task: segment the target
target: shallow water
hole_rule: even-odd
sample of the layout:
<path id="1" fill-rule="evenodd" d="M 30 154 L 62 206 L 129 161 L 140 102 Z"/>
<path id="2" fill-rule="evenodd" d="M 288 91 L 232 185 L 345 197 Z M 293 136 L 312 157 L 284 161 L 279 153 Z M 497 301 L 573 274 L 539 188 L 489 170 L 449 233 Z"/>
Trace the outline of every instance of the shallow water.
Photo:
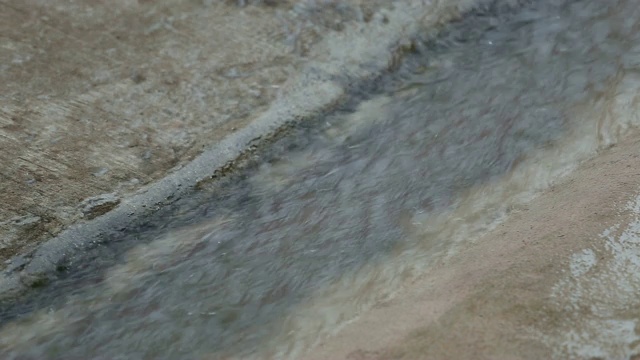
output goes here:
<path id="1" fill-rule="evenodd" d="M 93 263 L 78 265 L 75 274 L 42 290 L 24 305 L 7 308 L 1 313 L 5 321 L 0 333 L 0 353 L 5 359 L 230 358 L 300 358 L 322 339 L 370 308 L 385 301 L 410 280 L 426 272 L 505 218 L 512 211 L 599 149 L 615 143 L 629 127 L 638 124 L 636 98 L 640 81 L 640 10 L 631 1 L 536 1 L 516 11 L 493 8 L 471 14 L 447 28 L 439 38 L 419 44 L 416 51 L 392 74 L 385 75 L 378 84 L 344 108 L 294 132 L 290 137 L 279 142 L 253 166 L 160 212 L 134 234 L 124 235 L 116 245 L 95 250 Z"/>

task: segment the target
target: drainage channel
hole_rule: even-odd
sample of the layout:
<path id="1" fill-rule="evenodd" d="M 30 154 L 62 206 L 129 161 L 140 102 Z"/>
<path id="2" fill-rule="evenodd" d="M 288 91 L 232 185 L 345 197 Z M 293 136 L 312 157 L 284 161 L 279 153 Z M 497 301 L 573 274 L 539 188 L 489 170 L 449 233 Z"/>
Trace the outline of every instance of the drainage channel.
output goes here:
<path id="1" fill-rule="evenodd" d="M 640 34 L 619 19 L 614 7 L 632 6 L 624 2 L 558 1 L 536 1 L 515 10 L 492 7 L 471 13 L 446 27 L 437 38 L 419 42 L 397 69 L 352 92 L 350 100 L 336 110 L 290 129 L 287 136 L 275 141 L 270 148 L 247 157 L 244 166 L 161 209 L 132 228 L 113 233 L 108 244 L 89 250 L 84 261 L 60 268 L 61 277 L 13 303 L 3 305 L 0 354 L 6 359 L 75 358 L 183 358 L 206 359 L 245 358 L 300 358 L 322 339 L 366 310 L 393 297 L 398 288 L 507 217 L 511 208 L 523 203 L 604 146 L 616 143 L 635 120 L 619 116 L 602 123 L 603 95 L 637 91 L 637 83 L 620 75 L 639 66 L 636 58 L 626 50 L 640 44 Z"/>

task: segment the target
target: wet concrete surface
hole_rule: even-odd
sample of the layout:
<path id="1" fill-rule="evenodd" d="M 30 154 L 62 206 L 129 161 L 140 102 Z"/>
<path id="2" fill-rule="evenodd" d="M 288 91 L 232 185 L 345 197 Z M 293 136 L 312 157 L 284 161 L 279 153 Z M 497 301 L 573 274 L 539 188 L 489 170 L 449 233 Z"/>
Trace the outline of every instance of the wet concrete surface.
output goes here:
<path id="1" fill-rule="evenodd" d="M 113 2 L 25 1 L 0 1 L 0 166 L 3 170 L 0 176 L 0 268 L 11 257 L 31 250 L 75 223 L 85 221 L 110 209 L 103 208 L 86 212 L 84 202 L 95 202 L 108 194 L 123 199 L 185 165 L 212 145 L 246 127 L 287 91 L 286 82 L 299 74 L 304 66 L 318 57 L 312 50 L 320 42 L 356 24 L 367 25 L 374 14 L 388 5 L 381 1 L 349 1 L 340 3 L 308 1 L 249 2 L 243 5 L 232 1 L 148 1 L 126 0 Z"/>
<path id="2" fill-rule="evenodd" d="M 152 214 L 158 209 L 223 173 L 227 173 L 249 157 L 285 134 L 288 129 L 335 107 L 346 100 L 343 95 L 351 89 L 378 77 L 380 73 L 396 67 L 406 52 L 412 49 L 412 40 L 420 28 L 434 34 L 445 22 L 457 17 L 476 2 L 469 0 L 452 0 L 427 4 L 419 0 L 396 1 L 390 9 L 383 8 L 369 16 L 349 18 L 361 13 L 344 3 L 305 1 L 291 3 L 283 2 L 278 5 L 294 6 L 288 14 L 301 21 L 313 13 L 313 21 L 306 21 L 304 26 L 296 28 L 294 39 L 305 39 L 308 31 L 322 38 L 310 51 L 302 69 L 287 80 L 278 96 L 263 113 L 230 133 L 224 133 L 222 139 L 206 138 L 213 142 L 197 157 L 183 166 L 179 164 L 164 177 L 147 185 L 134 181 L 130 190 L 139 189 L 133 194 L 129 191 L 114 190 L 115 182 L 106 187 L 110 192 L 84 199 L 66 215 L 73 215 L 61 223 L 44 216 L 25 216 L 10 219 L 2 223 L 5 256 L 14 256 L 1 264 L 7 266 L 4 273 L 0 274 L 0 299 L 6 299 L 28 290 L 31 285 L 44 283 L 55 274 L 58 263 L 79 261 L 85 250 L 109 240 L 114 229 L 123 229 Z M 39 194 L 52 197 L 37 202 L 43 205 L 60 195 L 63 202 L 73 202 L 69 192 L 56 191 Z M 335 25 L 336 17 L 346 22 L 335 31 L 321 33 L 326 20 L 331 19 Z M 12 196 L 20 187 L 20 183 L 14 181 L 6 193 Z M 377 3 L 360 4 L 357 0 L 353 5 L 364 11 Z M 229 14 L 244 16 L 248 13 L 221 12 L 227 22 Z M 104 175 L 109 170 L 101 167 L 91 174 Z M 107 148 L 118 145 L 112 138 L 104 144 Z M 59 205 L 51 211 L 66 211 L 67 207 Z M 113 156 L 113 151 L 107 149 L 100 154 Z M 141 9 L 130 4 L 133 12 Z M 206 136 L 206 132 L 199 132 L 198 136 Z M 66 184 L 63 180 L 55 186 Z M 213 5 L 206 1 L 205 7 Z"/>
<path id="3" fill-rule="evenodd" d="M 602 148 L 617 142 L 627 128 L 637 125 L 635 116 L 598 116 L 628 111 L 638 88 L 636 53 L 638 16 L 631 2 L 582 1 L 535 1 L 513 10 L 497 6 L 474 12 L 448 27 L 436 40 L 416 42 L 415 51 L 395 71 L 366 86 L 338 110 L 298 126 L 264 153 L 249 158 L 245 167 L 163 208 L 135 226 L 108 234 L 109 244 L 91 249 L 81 263 L 60 263 L 58 280 L 34 292 L 18 304 L 3 306 L 4 326 L 16 336 L 2 338 L 6 358 L 116 358 L 120 356 L 146 358 L 298 358 L 330 329 L 347 321 L 357 313 L 391 297 L 397 287 L 465 243 L 467 219 L 451 223 L 448 217 L 469 206 L 481 232 L 503 217 L 516 204 L 515 195 L 530 195 Z M 339 299 L 327 312 L 308 315 L 320 321 L 297 321 L 295 308 L 329 295 Z M 503 180 L 524 169 L 531 175 L 503 188 Z"/>

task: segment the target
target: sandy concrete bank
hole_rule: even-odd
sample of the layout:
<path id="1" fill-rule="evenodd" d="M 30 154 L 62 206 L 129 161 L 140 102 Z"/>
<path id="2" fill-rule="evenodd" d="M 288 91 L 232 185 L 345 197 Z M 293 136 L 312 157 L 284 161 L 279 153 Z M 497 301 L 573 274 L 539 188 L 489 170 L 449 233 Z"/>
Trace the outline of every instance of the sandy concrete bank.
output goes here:
<path id="1" fill-rule="evenodd" d="M 309 359 L 386 360 L 391 359 L 637 359 L 640 355 L 638 326 L 640 319 L 637 292 L 640 287 L 639 207 L 640 173 L 640 136 L 636 135 L 618 145 L 602 152 L 598 157 L 587 162 L 525 207 L 515 213 L 499 227 L 466 247 L 451 259 L 433 267 L 431 272 L 409 285 L 394 299 L 362 315 L 359 319 L 319 346 Z"/>

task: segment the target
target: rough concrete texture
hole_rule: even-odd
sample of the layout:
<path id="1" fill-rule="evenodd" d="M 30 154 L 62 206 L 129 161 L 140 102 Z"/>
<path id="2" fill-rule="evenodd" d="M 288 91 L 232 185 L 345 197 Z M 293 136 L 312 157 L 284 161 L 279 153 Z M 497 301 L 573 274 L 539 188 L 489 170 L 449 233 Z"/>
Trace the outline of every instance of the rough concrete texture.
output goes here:
<path id="1" fill-rule="evenodd" d="M 442 1 L 310 1 L 275 2 L 159 1 L 75 2 L 7 0 L 0 2 L 1 66 L 0 161 L 2 194 L 0 255 L 9 270 L 0 277 L 0 293 L 7 297 L 55 272 L 56 263 L 77 256 L 85 246 L 108 240 L 108 232 L 125 228 L 131 220 L 144 215 L 224 169 L 248 149 L 252 149 L 290 124 L 338 104 L 351 83 L 368 79 L 396 64 L 401 52 L 412 46 L 409 40 L 420 28 L 435 27 L 456 16 L 475 2 L 470 0 Z M 44 246 L 35 246 L 50 238 Z"/>
<path id="2" fill-rule="evenodd" d="M 209 0 L 151 1 L 147 0 L 91 1 L 39 1 L 5 0 L 0 3 L 0 166 L 0 204 L 0 260 L 4 260 L 46 238 L 53 236 L 78 219 L 95 217 L 115 206 L 86 209 L 87 204 L 98 204 L 104 196 L 123 197 L 164 176 L 170 170 L 185 164 L 208 147 L 260 115 L 279 94 L 285 81 L 301 71 L 302 65 L 319 56 L 310 52 L 323 38 L 355 23 L 368 23 L 390 1 L 215 1 Z"/>

